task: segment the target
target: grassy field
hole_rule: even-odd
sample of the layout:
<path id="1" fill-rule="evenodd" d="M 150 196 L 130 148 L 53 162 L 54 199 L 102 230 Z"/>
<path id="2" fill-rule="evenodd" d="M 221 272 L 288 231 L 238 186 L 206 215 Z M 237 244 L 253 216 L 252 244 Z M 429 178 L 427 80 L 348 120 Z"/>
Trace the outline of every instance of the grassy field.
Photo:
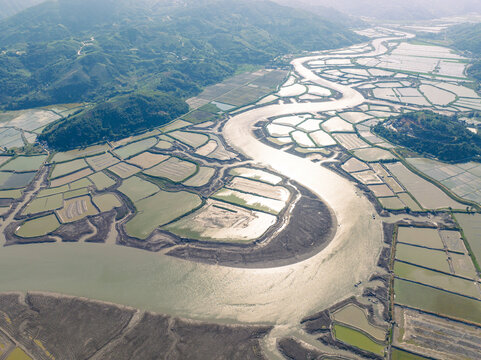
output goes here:
<path id="1" fill-rule="evenodd" d="M 23 212 L 24 215 L 30 214 L 34 214 L 46 211 L 49 211 L 59 209 L 63 206 L 63 196 L 64 195 L 60 194 L 53 195 L 35 199 L 29 203 Z"/>
<path id="2" fill-rule="evenodd" d="M 437 229 L 422 228 L 404 227 L 398 227 L 398 235 L 397 239 L 399 243 L 400 242 L 427 247 L 435 249 L 444 249 L 444 245 Z"/>
<path id="3" fill-rule="evenodd" d="M 66 200 L 73 198 L 82 196 L 87 195 L 89 194 L 89 190 L 86 188 L 79 188 L 81 189 L 72 190 L 65 193 L 64 194 L 63 196 L 65 201 Z"/>
<path id="4" fill-rule="evenodd" d="M 83 159 L 79 159 L 68 162 L 67 162 L 56 164 L 51 174 L 50 175 L 50 179 L 54 179 L 73 173 L 88 167 L 88 166 L 87 162 Z"/>
<path id="5" fill-rule="evenodd" d="M 191 112 L 183 116 L 183 119 L 195 124 L 202 123 L 207 121 L 211 121 L 215 120 L 219 117 L 209 112 L 198 109 Z"/>
<path id="6" fill-rule="evenodd" d="M 124 194 L 134 203 L 138 201 L 154 194 L 158 192 L 159 188 L 151 182 L 144 180 L 136 176 L 134 176 L 124 181 L 123 181 L 122 185 L 117 189 Z"/>
<path id="7" fill-rule="evenodd" d="M 332 315 L 335 321 L 342 323 L 363 331 L 371 336 L 375 339 L 382 342 L 385 341 L 387 331 L 386 330 L 373 325 L 369 322 L 365 311 L 357 306 L 353 304 L 349 304 L 344 307 L 338 310 L 334 313 Z"/>
<path id="8" fill-rule="evenodd" d="M 395 279 L 394 283 L 395 299 L 395 303 L 421 309 L 426 311 L 476 323 L 481 325 L 481 302 L 458 295 L 453 294 L 440 290 L 409 282 L 399 279 Z"/>
<path id="9" fill-rule="evenodd" d="M 100 211 L 101 212 L 107 212 L 115 208 L 121 207 L 122 205 L 121 201 L 114 194 L 108 193 L 106 194 L 98 195 L 92 198 L 94 203 Z"/>
<path id="10" fill-rule="evenodd" d="M 50 186 L 52 187 L 56 187 L 71 183 L 83 178 L 84 178 L 92 174 L 93 174 L 93 172 L 90 168 L 86 168 L 86 169 L 81 170 L 72 174 L 52 180 L 50 182 Z"/>
<path id="11" fill-rule="evenodd" d="M 20 173 L 4 172 L 0 172 L 0 190 L 7 190 L 18 189 L 28 186 L 34 178 L 37 172 L 24 172 Z"/>
<path id="12" fill-rule="evenodd" d="M 8 162 L 0 168 L 0 170 L 10 171 L 23 172 L 36 171 L 40 168 L 47 158 L 47 155 L 40 155 L 38 156 L 19 156 Z"/>
<path id="13" fill-rule="evenodd" d="M 478 263 L 481 264 L 481 214 L 456 214 L 455 217 L 457 221 L 461 227 L 468 243 Z"/>
<path id="14" fill-rule="evenodd" d="M 473 281 L 466 280 L 452 276 L 429 270 L 408 264 L 402 263 L 396 261 L 394 267 L 395 275 L 401 278 L 418 282 L 443 289 L 449 291 L 480 299 L 480 293 Z"/>
<path id="15" fill-rule="evenodd" d="M 23 350 L 19 348 L 15 348 L 8 356 L 6 359 L 7 360 L 32 360 L 32 358 L 26 354 Z"/>
<path id="16" fill-rule="evenodd" d="M 128 235 L 141 239 L 146 239 L 157 227 L 162 226 L 180 217 L 202 205 L 202 201 L 199 196 L 188 192 L 178 192 L 174 193 L 170 192 L 161 191 L 156 194 L 148 198 L 139 201 L 135 203 L 137 210 L 137 214 L 125 224 L 125 229 Z"/>
<path id="17" fill-rule="evenodd" d="M 114 152 L 119 156 L 124 159 L 126 159 L 143 152 L 156 145 L 158 141 L 156 138 L 149 138 L 137 142 L 131 143 L 125 146 L 115 149 Z"/>
<path id="18" fill-rule="evenodd" d="M 195 149 L 200 147 L 207 143 L 209 141 L 209 137 L 206 135 L 198 133 L 183 131 L 176 131 L 169 133 L 169 137 L 170 136 L 179 141 Z"/>
<path id="19" fill-rule="evenodd" d="M 102 172 L 98 172 L 89 176 L 90 182 L 91 180 L 99 192 L 115 184 L 115 181 Z"/>
<path id="20" fill-rule="evenodd" d="M 391 360 L 421 360 L 428 359 L 422 356 L 413 354 L 408 352 L 393 348 L 391 354 Z"/>
<path id="21" fill-rule="evenodd" d="M 351 345 L 366 351 L 374 353 L 378 355 L 383 355 L 385 346 L 377 343 L 372 340 L 367 336 L 361 332 L 355 330 L 351 328 L 337 324 L 334 324 L 334 335 L 336 339 L 343 342 Z"/>
<path id="22" fill-rule="evenodd" d="M 23 191 L 18 189 L 16 190 L 6 190 L 0 191 L 0 199 L 18 199 L 22 197 L 23 193 Z"/>
<path id="23" fill-rule="evenodd" d="M 445 272 L 450 273 L 449 263 L 448 263 L 446 254 L 444 251 L 434 250 L 427 249 L 409 245 L 403 244 L 398 244 L 396 248 L 396 259 L 414 264 L 421 265 L 433 269 Z"/>
<path id="24" fill-rule="evenodd" d="M 37 195 L 37 198 L 40 198 L 57 194 L 61 194 L 70 190 L 69 184 L 68 186 L 67 184 L 59 187 L 45 189 L 41 190 Z"/>
<path id="25" fill-rule="evenodd" d="M 192 125 L 192 123 L 179 119 L 180 120 L 176 120 L 169 124 L 160 128 L 161 131 L 165 133 L 173 131 Z"/>
<path id="26" fill-rule="evenodd" d="M 188 181 L 183 182 L 183 185 L 193 187 L 200 187 L 205 185 L 208 184 L 211 179 L 214 175 L 215 173 L 215 169 L 213 168 L 208 167 L 200 166 L 198 172 L 192 177 L 187 180 Z"/>
<path id="27" fill-rule="evenodd" d="M 194 174 L 197 170 L 197 165 L 189 161 L 185 161 L 175 157 L 171 157 L 171 158 L 148 170 L 144 171 L 147 175 L 155 177 L 165 178 L 172 181 L 177 183 L 181 182 L 185 180 Z"/>
<path id="28" fill-rule="evenodd" d="M 70 161 L 76 159 L 95 155 L 103 153 L 109 149 L 109 145 L 95 145 L 97 146 L 86 147 L 88 148 L 72 150 L 67 152 L 62 152 L 56 153 L 52 159 L 52 162 L 56 163 Z"/>
<path id="29" fill-rule="evenodd" d="M 15 233 L 18 236 L 25 238 L 31 238 L 36 237 L 43 236 L 52 232 L 61 226 L 56 216 L 54 214 L 43 217 L 42 217 L 27 221 L 18 228 Z"/>

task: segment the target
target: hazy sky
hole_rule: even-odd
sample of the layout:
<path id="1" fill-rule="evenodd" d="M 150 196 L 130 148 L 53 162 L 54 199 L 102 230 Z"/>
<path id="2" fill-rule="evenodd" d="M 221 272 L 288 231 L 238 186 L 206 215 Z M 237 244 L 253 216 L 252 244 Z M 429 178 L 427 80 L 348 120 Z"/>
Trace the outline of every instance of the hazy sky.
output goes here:
<path id="1" fill-rule="evenodd" d="M 481 12 L 481 0 L 276 0 L 279 2 L 293 6 L 297 6 L 301 3 L 313 5 L 319 5 L 332 7 L 343 12 L 360 16 L 368 16 L 390 18 L 403 17 L 424 18 L 446 16 L 463 14 L 469 12 Z"/>

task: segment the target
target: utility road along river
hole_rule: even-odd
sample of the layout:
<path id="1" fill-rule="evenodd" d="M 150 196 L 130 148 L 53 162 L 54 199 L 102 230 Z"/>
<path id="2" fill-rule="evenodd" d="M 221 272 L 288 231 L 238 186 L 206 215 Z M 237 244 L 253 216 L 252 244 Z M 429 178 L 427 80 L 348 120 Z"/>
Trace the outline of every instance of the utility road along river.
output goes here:
<path id="1" fill-rule="evenodd" d="M 294 60 L 293 64 L 298 74 L 322 86 L 334 89 L 344 95 L 340 100 L 322 103 L 273 105 L 260 108 L 240 114 L 229 120 L 224 129 L 224 135 L 228 143 L 260 164 L 267 166 L 311 189 L 333 209 L 339 225 L 334 239 L 324 250 L 309 259 L 289 266 L 266 269 L 246 269 L 215 266 L 190 262 L 155 253 L 119 246 L 100 244 L 50 244 L 15 246 L 0 249 L 0 292 L 36 290 L 75 295 L 127 305 L 146 310 L 191 318 L 235 322 L 271 323 L 289 327 L 298 324 L 300 319 L 362 290 L 353 286 L 359 281 L 366 281 L 376 268 L 376 261 L 382 246 L 382 225 L 369 201 L 356 193 L 354 185 L 333 172 L 309 161 L 270 147 L 257 140 L 252 133 L 252 126 L 263 118 L 285 114 L 336 110 L 361 104 L 364 100 L 361 94 L 347 86 L 343 86 L 320 78 L 303 65 L 307 60 L 324 58 L 328 55 L 321 55 Z M 374 50 L 363 56 L 373 56 L 387 51 L 380 39 L 372 42 Z"/>

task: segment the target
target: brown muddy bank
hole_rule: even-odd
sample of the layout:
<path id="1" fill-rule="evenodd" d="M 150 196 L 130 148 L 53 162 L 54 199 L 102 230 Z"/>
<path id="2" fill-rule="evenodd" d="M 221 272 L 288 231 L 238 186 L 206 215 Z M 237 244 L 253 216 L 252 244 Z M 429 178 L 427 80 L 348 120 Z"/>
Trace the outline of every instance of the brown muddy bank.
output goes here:
<path id="1" fill-rule="evenodd" d="M 122 307 L 113 304 L 66 296 L 38 293 L 27 293 L 26 295 L 15 293 L 0 294 L 0 312 L 7 321 L 3 321 L 0 330 L 0 339 L 8 340 L 5 351 L 9 352 L 16 347 L 20 347 L 37 360 L 63 359 L 132 360 L 157 359 L 161 353 L 165 359 L 265 359 L 259 342 L 272 330 L 270 326 L 244 326 L 194 321 Z"/>

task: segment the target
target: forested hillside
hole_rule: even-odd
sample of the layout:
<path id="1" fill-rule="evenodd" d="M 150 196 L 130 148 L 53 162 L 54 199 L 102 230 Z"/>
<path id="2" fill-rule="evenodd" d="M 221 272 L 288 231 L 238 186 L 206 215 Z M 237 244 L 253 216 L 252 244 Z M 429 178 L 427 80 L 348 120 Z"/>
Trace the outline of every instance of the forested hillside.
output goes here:
<path id="1" fill-rule="evenodd" d="M 146 94 L 140 93 L 136 94 L 116 97 L 106 102 L 100 103 L 92 108 L 51 124 L 47 127 L 39 137 L 39 141 L 44 141 L 52 148 L 59 150 L 66 150 L 82 146 L 90 145 L 105 140 L 114 141 L 131 135 L 137 132 L 165 124 L 189 111 L 187 104 L 179 99 L 165 94 Z"/>
<path id="2" fill-rule="evenodd" d="M 479 81 L 481 81 L 481 62 L 479 58 L 481 58 L 481 23 L 476 24 L 465 24 L 453 27 L 449 30 L 448 35 L 449 38 L 452 42 L 452 46 L 462 51 L 468 51 L 470 57 L 478 58 L 468 69 L 468 74 Z"/>
<path id="3" fill-rule="evenodd" d="M 184 97 L 194 95 L 203 86 L 218 82 L 233 73 L 244 64 L 266 64 L 281 54 L 306 50 L 317 50 L 344 46 L 360 41 L 360 37 L 339 24 L 326 21 L 315 15 L 262 0 L 219 1 L 167 0 L 61 0 L 53 2 L 47 2 L 26 10 L 0 23 L 0 107 L 15 109 L 78 101 L 103 101 L 117 95 L 140 90 L 160 90 Z"/>
<path id="4" fill-rule="evenodd" d="M 459 162 L 463 162 L 471 160 L 481 161 L 481 135 L 470 131 L 466 126 L 455 117 L 451 117 L 427 111 L 420 112 L 414 112 L 390 118 L 387 122 L 377 124 L 374 128 L 374 132 L 395 144 L 401 145 L 424 155 L 428 154 L 444 161 Z"/>

